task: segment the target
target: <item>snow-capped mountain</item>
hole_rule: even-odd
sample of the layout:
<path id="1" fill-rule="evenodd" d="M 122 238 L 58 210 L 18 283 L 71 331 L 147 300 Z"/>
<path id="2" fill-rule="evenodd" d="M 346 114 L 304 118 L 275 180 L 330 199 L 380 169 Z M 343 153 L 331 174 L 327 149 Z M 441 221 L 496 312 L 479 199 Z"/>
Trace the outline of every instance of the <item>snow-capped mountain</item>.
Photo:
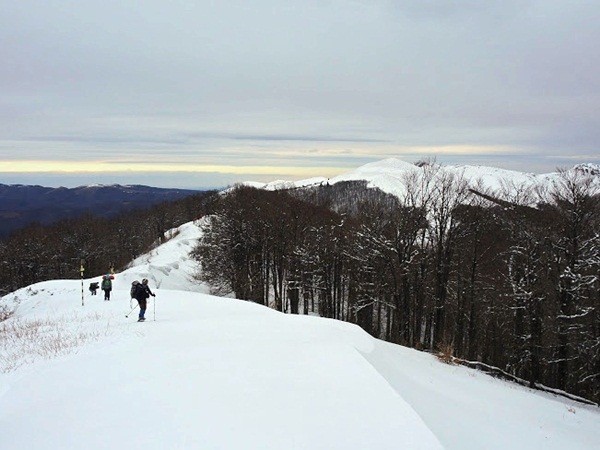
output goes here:
<path id="1" fill-rule="evenodd" d="M 207 295 L 205 287 L 199 286 L 190 278 L 196 268 L 187 255 L 200 233 L 198 224 L 190 223 L 168 233 L 170 240 L 116 274 L 111 302 L 85 292 L 82 306 L 82 280 L 56 280 L 35 284 L 0 299 L 0 310 L 14 315 L 0 324 L 0 449 L 166 449 L 359 449 L 583 449 L 600 448 L 599 409 L 495 379 L 475 370 L 442 363 L 431 355 L 374 339 L 355 325 L 311 316 L 286 315 L 253 303 Z M 136 322 L 137 309 L 130 313 L 129 286 L 133 279 L 148 278 L 156 296 L 149 305 L 146 324 Z M 84 288 L 96 279 L 83 280 Z"/>
<path id="2" fill-rule="evenodd" d="M 550 188 L 559 181 L 561 175 L 557 172 L 542 174 L 527 173 L 486 166 L 455 165 L 417 165 L 395 158 L 389 158 L 364 165 L 354 170 L 329 179 L 320 177 L 297 181 L 296 182 L 279 180 L 268 183 L 247 183 L 250 185 L 270 190 L 286 189 L 329 184 L 334 184 L 345 181 L 351 181 L 364 180 L 368 182 L 368 187 L 376 187 L 387 193 L 395 195 L 402 199 L 406 194 L 408 185 L 416 180 L 421 179 L 429 174 L 435 178 L 450 174 L 457 179 L 463 179 L 470 187 L 502 194 L 510 194 L 521 187 L 530 188 L 534 191 L 544 187 Z M 600 187 L 600 165 L 592 164 L 579 164 L 566 171 L 592 177 L 596 185 Z"/>

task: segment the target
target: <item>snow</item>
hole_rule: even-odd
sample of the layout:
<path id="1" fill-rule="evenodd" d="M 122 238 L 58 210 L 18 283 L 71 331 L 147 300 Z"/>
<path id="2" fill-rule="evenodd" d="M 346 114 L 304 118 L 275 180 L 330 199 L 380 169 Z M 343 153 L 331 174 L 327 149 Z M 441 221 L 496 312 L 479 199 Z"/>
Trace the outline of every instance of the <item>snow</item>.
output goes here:
<path id="1" fill-rule="evenodd" d="M 388 158 L 364 165 L 354 170 L 329 179 L 315 178 L 297 181 L 278 180 L 265 184 L 248 182 L 243 184 L 270 190 L 297 188 L 329 183 L 330 185 L 346 181 L 357 181 L 364 180 L 368 182 L 367 187 L 378 188 L 385 192 L 396 196 L 402 199 L 406 196 L 409 179 L 423 177 L 428 166 L 420 167 L 397 158 Z M 439 165 L 440 172 L 436 174 L 434 180 L 445 174 L 451 174 L 457 178 L 466 180 L 469 186 L 473 188 L 488 190 L 501 194 L 505 193 L 512 194 L 522 187 L 534 189 L 551 188 L 559 179 L 559 173 L 535 174 L 478 165 Z M 593 178 L 595 186 L 600 188 L 600 165 L 588 163 L 575 166 L 568 170 L 589 175 Z"/>
<path id="2" fill-rule="evenodd" d="M 324 177 L 315 177 L 307 179 L 306 179 L 295 182 L 295 187 L 310 187 L 315 186 L 324 185 L 327 183 L 328 179 Z"/>
<path id="3" fill-rule="evenodd" d="M 252 303 L 208 295 L 188 278 L 195 269 L 186 254 L 199 234 L 197 223 L 183 225 L 176 236 L 116 275 L 111 302 L 85 292 L 85 306 L 81 307 L 81 281 L 57 280 L 35 284 L 2 298 L 0 302 L 15 309 L 14 316 L 0 325 L 0 449 L 104 449 L 108 448 L 181 449 L 497 449 L 600 449 L 599 409 L 508 383 L 468 368 L 443 364 L 431 355 L 376 340 L 354 325 L 316 317 L 286 315 Z M 2 328 L 10 325 L 24 328 L 43 320 L 34 344 L 64 341 L 68 335 L 82 336 L 77 346 L 58 351 L 55 355 L 34 354 L 27 336 L 7 349 L 2 346 Z M 149 304 L 146 323 L 136 323 L 135 315 L 124 318 L 130 309 L 129 286 L 131 279 L 147 277 L 157 296 Z M 3 366 L 10 352 L 15 366 L 9 371 Z"/>
<path id="4" fill-rule="evenodd" d="M 517 188 L 522 186 L 527 188 L 531 188 L 535 186 L 540 182 L 537 175 L 529 173 L 525 173 L 492 167 L 480 166 L 444 166 L 446 170 L 457 174 L 461 174 L 473 186 L 479 181 L 483 186 L 496 192 L 500 192 L 506 188 Z"/>
<path id="5" fill-rule="evenodd" d="M 252 187 L 259 189 L 264 188 L 266 184 L 266 183 L 257 182 L 251 181 L 247 181 L 242 183 L 240 183 L 247 186 Z"/>
<path id="6" fill-rule="evenodd" d="M 597 433 L 600 416 L 599 408 L 586 406 L 494 378 L 473 369 L 442 364 L 433 358 L 415 350 L 380 341 L 374 351 L 365 356 L 422 418 L 447 449 L 585 449 L 600 448 L 600 438 Z"/>
<path id="7" fill-rule="evenodd" d="M 128 269 L 121 273 L 113 283 L 113 287 L 117 289 L 129 289 L 132 282 L 136 280 L 148 279 L 151 285 L 161 289 L 172 289 L 208 293 L 210 288 L 193 279 L 198 270 L 197 263 L 188 256 L 196 244 L 201 234 L 200 228 L 202 224 L 202 220 L 198 222 L 191 222 L 183 225 L 177 229 L 168 231 L 165 235 L 168 241 L 148 254 L 134 260 Z"/>

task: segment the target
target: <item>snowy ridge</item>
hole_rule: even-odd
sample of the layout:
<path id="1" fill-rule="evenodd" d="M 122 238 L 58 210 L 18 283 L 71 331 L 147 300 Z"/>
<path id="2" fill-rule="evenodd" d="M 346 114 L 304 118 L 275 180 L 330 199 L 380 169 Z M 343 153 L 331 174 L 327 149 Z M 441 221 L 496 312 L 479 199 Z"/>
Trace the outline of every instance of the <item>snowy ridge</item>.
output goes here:
<path id="1" fill-rule="evenodd" d="M 202 218 L 200 221 L 187 223 L 178 228 L 165 233 L 166 242 L 156 249 L 138 258 L 130 263 L 128 268 L 121 273 L 115 283 L 116 289 L 127 289 L 133 280 L 149 279 L 152 285 L 160 289 L 182 290 L 196 292 L 208 293 L 210 288 L 195 280 L 194 276 L 198 270 L 198 264 L 188 256 L 195 246 L 201 235 L 200 228 L 203 222 Z"/>
<path id="2" fill-rule="evenodd" d="M 505 192 L 510 193 L 521 187 L 532 188 L 550 187 L 559 180 L 559 173 L 538 174 L 526 173 L 487 166 L 451 165 L 440 165 L 436 178 L 445 174 L 451 174 L 466 181 L 470 187 L 474 187 L 499 193 Z M 370 187 L 378 187 L 383 191 L 397 196 L 401 198 L 406 194 L 407 185 L 412 177 L 422 177 L 429 166 L 420 167 L 395 158 L 390 158 L 365 165 L 349 173 L 341 175 L 330 180 L 331 184 L 343 181 L 364 179 L 368 181 Z M 600 166 L 592 164 L 586 164 L 573 167 L 569 170 L 593 176 L 595 184 L 600 186 Z"/>
<path id="3" fill-rule="evenodd" d="M 395 158 L 390 158 L 366 164 L 354 170 L 329 179 L 319 177 L 297 181 L 278 180 L 265 184 L 250 182 L 244 183 L 245 185 L 272 190 L 281 189 L 288 189 L 327 184 L 335 184 L 340 182 L 364 180 L 368 182 L 368 187 L 378 188 L 387 193 L 397 196 L 402 199 L 407 194 L 407 187 L 411 179 L 418 179 L 424 176 L 426 171 L 431 169 L 431 166 L 420 166 Z M 470 187 L 487 190 L 497 193 L 506 193 L 510 195 L 517 189 L 523 187 L 533 189 L 547 187 L 552 187 L 559 179 L 559 172 L 543 174 L 526 173 L 487 166 L 457 165 L 440 165 L 435 167 L 440 170 L 434 177 L 451 174 L 466 181 Z M 594 184 L 600 188 L 600 165 L 588 163 L 577 165 L 567 171 L 592 177 Z"/>
<path id="4" fill-rule="evenodd" d="M 492 378 L 471 369 L 443 364 L 431 355 L 374 339 L 355 325 L 316 317 L 286 315 L 249 302 L 206 295 L 188 278 L 194 266 L 186 255 L 199 235 L 198 224 L 189 223 L 170 233 L 174 237 L 115 276 L 111 302 L 85 292 L 85 306 L 81 306 L 81 280 L 57 280 L 39 283 L 1 298 L 0 304 L 14 306 L 15 316 L 0 324 L 0 345 L 6 337 L 4 327 L 15 326 L 28 329 L 43 321 L 34 342 L 61 342 L 73 335 L 72 346 L 52 355 L 27 355 L 34 350 L 26 340 L 12 342 L 10 348 L 0 347 L 0 449 L 104 449 L 108 448 L 257 449 L 460 449 L 587 449 L 600 447 L 599 410 Z M 124 317 L 130 309 L 129 284 L 132 279 L 147 277 L 157 296 L 147 309 L 147 323 L 135 323 L 135 315 Z M 10 357 L 20 365 L 2 369 Z"/>

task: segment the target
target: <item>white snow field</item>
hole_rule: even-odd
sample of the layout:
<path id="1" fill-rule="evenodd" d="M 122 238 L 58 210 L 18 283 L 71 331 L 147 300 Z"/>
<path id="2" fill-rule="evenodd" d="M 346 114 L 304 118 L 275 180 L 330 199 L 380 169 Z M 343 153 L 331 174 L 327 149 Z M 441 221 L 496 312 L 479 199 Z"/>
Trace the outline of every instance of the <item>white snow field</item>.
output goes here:
<path id="1" fill-rule="evenodd" d="M 39 283 L 1 298 L 0 303 L 15 310 L 14 316 L 0 324 L 0 449 L 7 449 L 312 449 L 567 449 L 600 449 L 600 409 L 500 381 L 472 369 L 440 363 L 434 356 L 374 339 L 354 325 L 316 317 L 286 315 L 249 302 L 204 294 L 188 279 L 194 265 L 186 257 L 198 230 L 194 224 L 186 224 L 177 236 L 115 277 L 115 288 L 110 303 L 85 292 L 85 306 L 81 306 L 81 283 L 77 280 L 59 280 Z M 147 311 L 145 324 L 136 322 L 137 309 L 128 319 L 130 280 L 147 276 L 157 295 Z"/>

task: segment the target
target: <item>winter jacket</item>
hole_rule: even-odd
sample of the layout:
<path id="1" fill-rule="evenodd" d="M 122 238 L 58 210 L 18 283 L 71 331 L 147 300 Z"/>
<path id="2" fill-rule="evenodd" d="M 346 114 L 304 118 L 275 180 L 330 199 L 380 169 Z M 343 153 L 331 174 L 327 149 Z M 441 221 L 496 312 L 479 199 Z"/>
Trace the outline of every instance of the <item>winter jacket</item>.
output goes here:
<path id="1" fill-rule="evenodd" d="M 148 285 L 139 284 L 137 289 L 135 295 L 136 300 L 144 300 L 148 299 L 150 295 L 154 295 L 150 289 Z"/>

